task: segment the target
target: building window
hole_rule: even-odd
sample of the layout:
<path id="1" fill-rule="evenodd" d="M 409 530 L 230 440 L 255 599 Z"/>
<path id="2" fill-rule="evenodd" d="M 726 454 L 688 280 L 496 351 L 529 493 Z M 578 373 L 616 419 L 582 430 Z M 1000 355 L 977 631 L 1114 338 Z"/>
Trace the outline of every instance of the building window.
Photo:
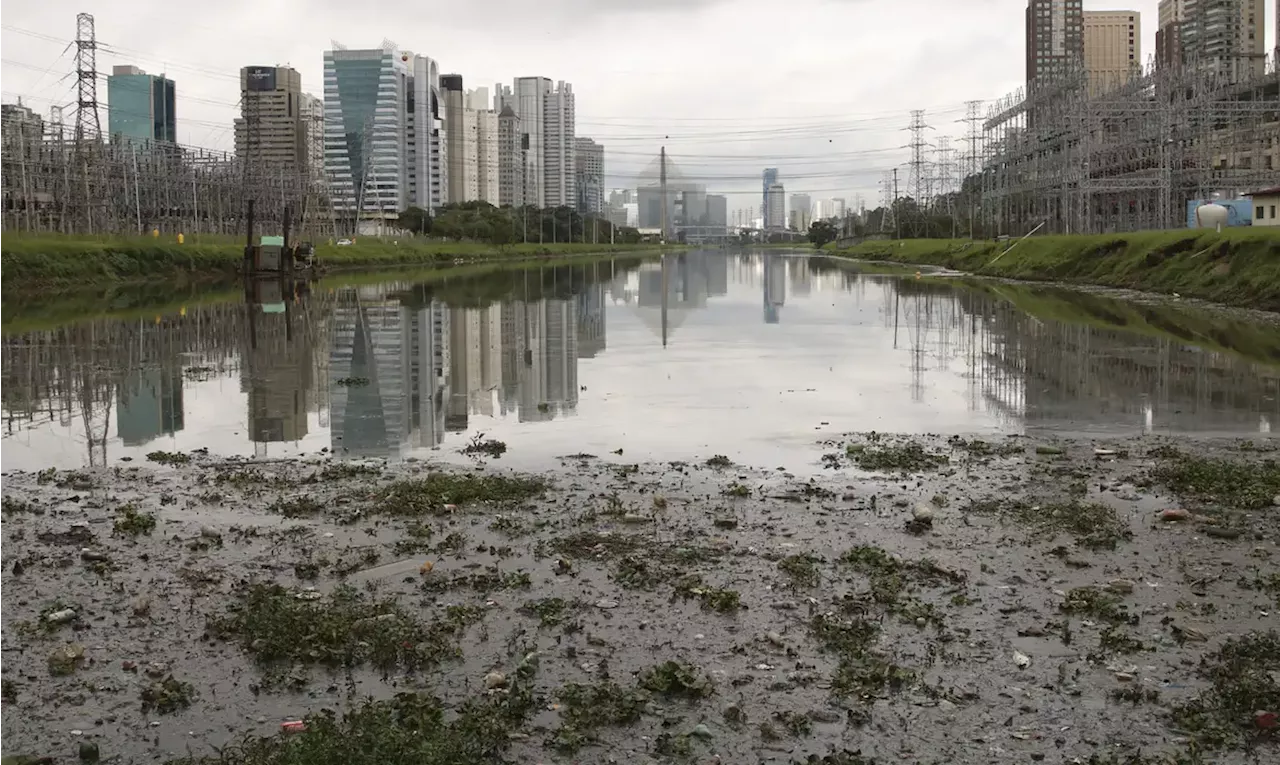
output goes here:
<path id="1" fill-rule="evenodd" d="M 1269 219 L 1276 219 L 1276 206 L 1271 204 L 1270 208 Z"/>
<path id="2" fill-rule="evenodd" d="M 1257 220 L 1264 220 L 1265 207 L 1261 205 L 1258 205 L 1254 215 Z"/>

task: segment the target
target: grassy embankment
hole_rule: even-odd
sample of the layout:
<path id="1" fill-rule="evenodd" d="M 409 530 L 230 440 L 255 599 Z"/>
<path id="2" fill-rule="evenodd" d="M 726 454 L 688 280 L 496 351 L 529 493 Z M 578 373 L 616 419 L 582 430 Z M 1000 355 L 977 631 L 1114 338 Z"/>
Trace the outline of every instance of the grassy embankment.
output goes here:
<path id="1" fill-rule="evenodd" d="M 8 235 L 0 243 L 0 262 L 5 292 L 44 288 L 66 288 L 110 282 L 136 282 L 160 279 L 179 282 L 216 282 L 235 276 L 243 257 L 243 238 L 224 236 L 200 236 L 180 245 L 171 237 L 79 237 L 56 235 Z M 349 246 L 317 244 L 317 257 L 327 270 L 363 270 L 401 266 L 433 266 L 453 263 L 560 257 L 595 253 L 628 252 L 653 249 L 654 245 L 623 245 L 567 243 L 517 244 L 501 247 L 481 243 L 401 240 L 397 243 L 368 236 Z"/>
<path id="2" fill-rule="evenodd" d="M 7 295 L 0 310 L 0 323 L 5 334 L 51 329 L 59 326 L 101 319 L 127 320 L 172 314 L 202 306 L 244 300 L 242 287 L 187 282 L 105 282 L 87 289 L 61 292 L 52 297 L 36 292 L 20 292 Z M 564 267 L 586 267 L 596 262 L 614 262 L 618 267 L 633 266 L 644 260 L 644 253 L 626 252 L 598 260 L 584 255 L 518 259 L 486 260 L 446 266 L 406 266 L 393 271 L 347 270 L 323 277 L 312 285 L 313 290 L 332 290 L 391 281 L 409 282 L 441 291 L 444 299 L 462 304 L 475 298 L 477 291 L 490 284 L 500 291 L 514 281 L 530 282 L 521 275 L 535 274 L 533 285 L 540 286 L 542 271 Z M 506 298 L 505 293 L 492 299 Z"/>
<path id="3" fill-rule="evenodd" d="M 1198 230 L 1159 231 L 1104 235 L 1056 236 L 1031 237 L 1010 248 L 1014 241 L 924 240 L 875 241 L 840 250 L 825 248 L 825 253 L 858 259 L 941 266 L 980 275 L 1019 279 L 1097 285 L 1183 295 L 1233 305 L 1280 312 L 1280 229 L 1246 228 L 1217 232 Z"/>

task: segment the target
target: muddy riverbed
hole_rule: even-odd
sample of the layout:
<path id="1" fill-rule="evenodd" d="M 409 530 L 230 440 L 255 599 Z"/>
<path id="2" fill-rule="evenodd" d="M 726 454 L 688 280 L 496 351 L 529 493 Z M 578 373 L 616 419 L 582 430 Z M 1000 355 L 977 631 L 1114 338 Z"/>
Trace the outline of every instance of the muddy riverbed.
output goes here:
<path id="1" fill-rule="evenodd" d="M 4 473 L 3 728 L 5 758 L 22 753 L 52 761 L 285 763 L 680 762 L 708 763 L 1274 762 L 1280 695 L 1280 453 L 1274 440 L 951 438 L 863 434 L 825 438 L 824 469 L 814 478 L 708 455 L 696 463 L 630 463 L 625 454 L 565 455 L 557 469 L 532 475 L 509 472 L 505 444 L 476 440 L 469 465 L 333 461 L 326 453 L 259 463 L 166 451 L 111 468 Z"/>

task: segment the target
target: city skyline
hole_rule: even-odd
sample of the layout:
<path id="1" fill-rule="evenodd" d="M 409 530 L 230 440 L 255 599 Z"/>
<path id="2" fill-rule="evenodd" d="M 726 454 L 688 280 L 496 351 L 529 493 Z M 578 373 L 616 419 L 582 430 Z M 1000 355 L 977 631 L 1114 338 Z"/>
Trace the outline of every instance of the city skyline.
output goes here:
<path id="1" fill-rule="evenodd" d="M 1016 70 L 1022 58 L 1024 2 L 992 0 L 981 13 L 960 15 L 945 6 L 928 15 L 925 29 L 913 28 L 911 38 L 922 46 L 933 44 L 933 56 L 964 49 L 965 65 L 942 73 L 932 88 L 885 85 L 873 78 L 841 115 L 840 105 L 816 86 L 806 87 L 787 117 L 769 114 L 763 105 L 732 98 L 726 91 L 723 102 L 735 105 L 730 110 L 706 108 L 720 99 L 692 98 L 667 105 L 665 122 L 636 107 L 648 94 L 663 89 L 673 73 L 659 72 L 658 82 L 635 81 L 636 88 L 616 87 L 618 81 L 630 83 L 628 69 L 607 65 L 582 66 L 585 51 L 539 50 L 536 55 L 525 52 L 529 43 L 512 34 L 509 41 L 502 32 L 516 30 L 526 11 L 504 5 L 494 32 L 504 43 L 484 50 L 459 39 L 481 22 L 465 11 L 436 30 L 396 24 L 396 38 L 408 48 L 422 51 L 471 82 L 509 82 L 532 67 L 572 83 L 580 103 L 576 135 L 590 136 L 609 147 L 608 173 L 603 186 L 629 185 L 650 154 L 669 135 L 669 150 L 693 158 L 706 168 L 685 164 L 691 174 L 708 175 L 708 192 L 728 195 L 733 209 L 747 206 L 741 198 L 761 165 L 776 164 L 791 179 L 787 191 L 821 198 L 879 195 L 879 172 L 906 159 L 899 140 L 905 110 L 924 107 L 939 124 L 963 116 L 963 102 L 940 94 L 964 93 L 964 97 L 995 99 L 1024 79 Z M 4 38 L 9 58 L 39 68 L 29 69 L 6 64 L 6 100 L 19 96 L 47 116 L 49 104 L 37 86 L 59 49 L 48 37 L 70 41 L 76 10 L 98 13 L 99 36 L 108 43 L 98 55 L 103 72 L 113 63 L 136 63 L 146 71 L 165 72 L 189 95 L 178 111 L 178 141 L 203 146 L 231 148 L 230 127 L 239 67 L 252 64 L 291 64 L 302 74 L 304 91 L 321 91 L 321 51 L 331 47 L 331 41 L 377 40 L 389 32 L 373 15 L 341 24 L 341 35 L 322 27 L 332 26 L 323 11 L 287 40 L 244 36 L 238 45 L 202 44 L 224 20 L 212 19 L 187 33 L 184 43 L 137 35 L 108 4 L 51 2 L 37 8 L 14 8 L 8 14 Z M 647 12 L 621 12 L 602 5 L 585 12 L 575 6 L 553 4 L 539 11 L 541 18 L 564 18 L 571 6 L 590 29 L 622 23 L 644 26 L 687 21 L 691 31 L 731 13 L 723 3 L 699 3 L 696 19 L 681 19 L 679 10 L 663 6 Z M 725 126 L 760 110 L 756 125 L 786 127 L 765 145 L 744 135 L 724 142 Z M 1155 51 L 1157 0 L 1122 3 L 1143 15 L 1141 57 L 1149 59 Z M 818 160 L 784 160 L 787 155 L 820 154 L 822 150 L 846 155 L 840 179 L 818 168 Z M 867 10 L 848 3 L 822 11 L 863 21 Z M 864 66 L 891 51 L 873 42 L 856 55 Z M 1274 45 L 1273 3 L 1268 3 L 1264 33 L 1269 51 Z M 711 67 L 689 92 L 702 94 L 721 66 Z M 798 49 L 789 54 L 795 65 L 815 57 Z M 1086 10 L 1114 9 L 1116 3 L 1083 3 Z M 908 54 L 902 78 L 914 75 L 917 66 Z M 232 3 L 227 9 L 230 20 L 249 8 Z M 894 29 L 895 20 L 877 20 L 886 31 Z M 810 80 L 821 82 L 821 70 L 812 70 Z M 585 45 L 580 31 L 568 36 Z M 44 37 L 11 31 L 17 27 Z"/>

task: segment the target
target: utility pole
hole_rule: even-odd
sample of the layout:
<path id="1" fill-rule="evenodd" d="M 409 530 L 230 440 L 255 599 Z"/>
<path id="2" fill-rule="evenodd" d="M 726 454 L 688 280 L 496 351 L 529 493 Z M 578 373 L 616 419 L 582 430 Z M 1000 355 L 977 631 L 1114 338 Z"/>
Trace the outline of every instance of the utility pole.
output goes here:
<path id="1" fill-rule="evenodd" d="M 896 206 L 899 198 L 898 173 L 898 168 L 893 168 L 893 191 L 894 199 L 893 204 L 890 209 L 893 210 Z M 895 230 L 895 239 L 901 239 L 901 225 L 900 216 L 895 212 L 893 213 Z"/>
<path id="2" fill-rule="evenodd" d="M 969 126 L 967 137 L 969 148 L 965 170 L 965 177 L 960 184 L 963 192 L 964 182 L 969 181 L 969 191 L 965 195 L 968 202 L 969 214 L 969 238 L 974 239 L 974 219 L 975 215 L 974 186 L 978 183 L 976 178 L 982 167 L 982 162 L 978 151 L 980 114 L 982 104 L 981 100 L 966 101 L 967 111 L 965 120 Z"/>

